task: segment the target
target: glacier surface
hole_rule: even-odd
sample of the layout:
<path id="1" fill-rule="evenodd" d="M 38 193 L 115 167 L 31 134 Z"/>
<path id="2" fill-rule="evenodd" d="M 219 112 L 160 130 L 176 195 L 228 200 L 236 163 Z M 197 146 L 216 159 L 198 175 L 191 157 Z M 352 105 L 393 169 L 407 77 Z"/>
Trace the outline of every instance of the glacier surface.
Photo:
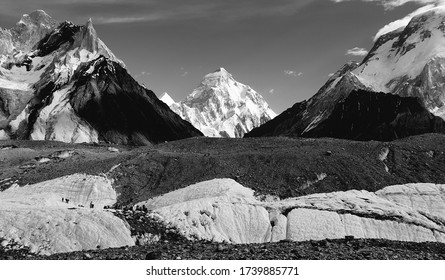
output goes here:
<path id="1" fill-rule="evenodd" d="M 274 242 L 286 239 L 298 241 L 309 240 L 319 240 L 329 238 L 343 238 L 350 235 L 360 238 L 382 238 L 394 240 L 422 242 L 426 241 L 445 242 L 445 185 L 423 184 L 410 184 L 387 187 L 375 193 L 355 190 L 345 192 L 323 193 L 282 200 L 264 201 L 257 199 L 252 190 L 244 187 L 231 179 L 215 179 L 193 185 L 138 204 L 139 206 L 144 205 L 166 222 L 174 226 L 188 238 L 239 243 L 251 243 Z"/>
<path id="2" fill-rule="evenodd" d="M 75 174 L 31 185 L 20 186 L 16 185 L 0 193 L 0 237 L 8 241 L 12 241 L 30 248 L 33 253 L 48 254 L 113 247 L 130 246 L 134 245 L 134 241 L 126 224 L 112 213 L 102 208 L 106 206 L 110 206 L 116 202 L 116 194 L 111 185 L 111 181 L 103 176 L 95 176 L 83 174 Z"/>

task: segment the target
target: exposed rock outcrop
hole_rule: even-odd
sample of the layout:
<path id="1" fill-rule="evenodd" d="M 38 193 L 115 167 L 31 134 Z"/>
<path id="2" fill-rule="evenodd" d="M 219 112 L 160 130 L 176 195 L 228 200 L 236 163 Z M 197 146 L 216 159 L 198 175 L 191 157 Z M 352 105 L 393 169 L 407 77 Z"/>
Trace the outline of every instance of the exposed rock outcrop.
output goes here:
<path id="1" fill-rule="evenodd" d="M 302 133 L 302 137 L 331 137 L 358 140 L 369 140 L 388 141 L 415 135 L 427 133 L 445 133 L 445 122 L 442 118 L 435 116 L 427 110 L 419 99 L 411 97 L 404 98 L 396 95 L 369 92 L 361 90 L 351 92 L 347 98 L 338 102 L 328 118 Z"/>

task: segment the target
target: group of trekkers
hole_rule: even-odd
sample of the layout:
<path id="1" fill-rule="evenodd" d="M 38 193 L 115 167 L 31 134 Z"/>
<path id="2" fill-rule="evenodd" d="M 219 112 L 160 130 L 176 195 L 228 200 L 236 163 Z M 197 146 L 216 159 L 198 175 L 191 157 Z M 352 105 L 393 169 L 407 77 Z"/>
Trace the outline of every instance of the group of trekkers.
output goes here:
<path id="1" fill-rule="evenodd" d="M 67 203 L 67 204 L 69 203 L 69 199 L 65 198 L 62 197 L 62 201 L 63 203 Z M 92 201 L 91 200 L 89 207 L 90 208 L 94 208 L 94 205 Z M 79 204 L 78 207 L 84 207 L 84 206 Z"/>

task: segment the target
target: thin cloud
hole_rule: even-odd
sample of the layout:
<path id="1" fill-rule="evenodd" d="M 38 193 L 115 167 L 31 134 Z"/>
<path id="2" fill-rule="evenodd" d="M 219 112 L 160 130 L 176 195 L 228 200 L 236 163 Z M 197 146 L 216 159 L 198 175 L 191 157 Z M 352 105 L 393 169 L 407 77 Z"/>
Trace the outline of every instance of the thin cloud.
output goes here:
<path id="1" fill-rule="evenodd" d="M 110 24 L 127 23 L 142 22 L 155 21 L 160 19 L 161 17 L 153 15 L 149 16 L 139 17 L 108 17 L 110 18 L 102 17 L 98 17 L 94 18 L 94 24 L 100 25 L 101 24 Z"/>
<path id="2" fill-rule="evenodd" d="M 145 76 L 148 76 L 152 74 L 149 72 L 142 71 L 142 72 L 134 76 L 137 78 Z"/>
<path id="3" fill-rule="evenodd" d="M 285 75 L 289 76 L 298 77 L 303 75 L 303 72 L 299 72 L 292 70 L 285 70 L 283 71 Z"/>
<path id="4" fill-rule="evenodd" d="M 346 51 L 346 55 L 357 56 L 365 56 L 369 53 L 368 52 L 365 48 L 355 47 Z"/>
<path id="5" fill-rule="evenodd" d="M 418 9 L 401 19 L 392 22 L 386 25 L 379 30 L 374 37 L 374 41 L 375 41 L 380 37 L 383 35 L 401 28 L 403 28 L 407 26 L 411 20 L 411 19 L 417 15 L 424 13 L 438 6 L 443 6 L 444 2 L 440 5 L 433 4 L 427 5 Z"/>
<path id="6" fill-rule="evenodd" d="M 180 67 L 180 71 L 183 73 L 179 75 L 182 77 L 184 77 L 188 75 L 189 74 L 188 71 L 185 71 L 185 67 L 181 66 L 183 67 Z"/>
<path id="7" fill-rule="evenodd" d="M 413 17 L 417 15 L 421 14 L 436 7 L 445 5 L 445 0 L 330 0 L 337 3 L 356 1 L 354 2 L 375 2 L 375 3 L 383 6 L 386 10 L 390 10 L 408 3 L 414 3 L 422 6 L 402 19 L 396 20 L 392 22 L 387 24 L 378 31 L 374 37 L 374 42 L 383 35 L 396 30 L 406 27 Z"/>
<path id="8" fill-rule="evenodd" d="M 254 17 L 283 16 L 289 16 L 293 15 L 308 5 L 318 0 L 282 0 L 278 1 L 262 0 L 227 0 L 223 1 L 191 0 L 186 1 L 182 0 L 23 0 L 19 1 L 15 0 L 2 0 L 0 15 L 16 17 L 20 18 L 23 13 L 30 12 L 37 9 L 43 9 L 50 15 L 62 20 L 68 19 L 77 22 L 84 23 L 88 18 L 92 18 L 96 24 L 107 24 L 160 21 L 167 20 L 180 20 L 201 18 L 213 20 L 231 21 Z"/>
<path id="9" fill-rule="evenodd" d="M 375 2 L 375 3 L 383 6 L 386 10 L 390 10 L 408 3 L 415 3 L 420 5 L 435 4 L 439 4 L 445 2 L 442 0 L 330 0 L 336 3 L 349 2 L 353 2 L 351 1 L 358 2 L 358 1 L 365 2 Z"/>
<path id="10" fill-rule="evenodd" d="M 269 92 L 270 94 L 274 94 L 275 93 L 275 89 L 270 89 Z"/>

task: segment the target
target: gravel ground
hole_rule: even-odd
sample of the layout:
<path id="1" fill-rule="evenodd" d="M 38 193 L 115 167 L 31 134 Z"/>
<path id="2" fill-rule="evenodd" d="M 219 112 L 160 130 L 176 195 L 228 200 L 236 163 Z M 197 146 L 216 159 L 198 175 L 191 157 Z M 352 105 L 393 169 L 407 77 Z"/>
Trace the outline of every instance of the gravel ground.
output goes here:
<path id="1" fill-rule="evenodd" d="M 20 250 L 6 251 L 0 249 L 0 259 L 16 259 L 39 260 L 43 259 L 58 260 L 131 260 L 157 259 L 162 260 L 445 260 L 445 244 L 439 243 L 418 243 L 371 239 L 367 240 L 361 239 L 338 239 L 332 240 L 297 242 L 282 241 L 278 243 L 256 244 L 244 244 L 234 245 L 208 242 L 164 241 L 149 245 L 108 249 L 57 254 L 49 256 L 39 256 L 30 254 L 24 249 Z"/>

